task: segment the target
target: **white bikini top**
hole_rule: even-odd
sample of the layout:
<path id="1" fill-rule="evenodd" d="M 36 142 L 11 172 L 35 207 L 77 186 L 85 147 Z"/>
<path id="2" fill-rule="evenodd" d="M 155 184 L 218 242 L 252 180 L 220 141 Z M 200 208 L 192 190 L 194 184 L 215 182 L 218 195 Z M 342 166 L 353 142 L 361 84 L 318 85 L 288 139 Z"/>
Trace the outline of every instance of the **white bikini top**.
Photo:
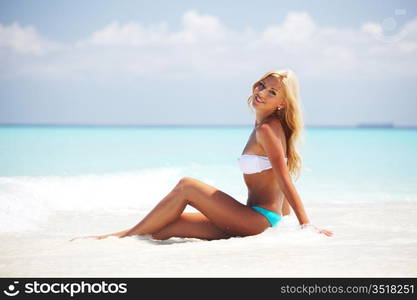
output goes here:
<path id="1" fill-rule="evenodd" d="M 269 160 L 267 156 L 262 156 L 254 154 L 242 154 L 238 159 L 238 163 L 241 170 L 244 174 L 250 174 L 262 172 L 264 170 L 272 168 L 272 167 Z M 286 162 L 288 158 L 286 157 Z"/>

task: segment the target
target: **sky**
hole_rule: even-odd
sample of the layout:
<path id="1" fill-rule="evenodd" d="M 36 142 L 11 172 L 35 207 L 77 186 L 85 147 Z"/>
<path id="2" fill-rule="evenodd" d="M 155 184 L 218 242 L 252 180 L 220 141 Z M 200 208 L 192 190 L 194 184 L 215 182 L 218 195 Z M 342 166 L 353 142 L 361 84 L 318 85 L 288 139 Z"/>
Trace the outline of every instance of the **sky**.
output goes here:
<path id="1" fill-rule="evenodd" d="M 299 78 L 302 110 L 306 126 L 354 126 L 358 124 L 391 123 L 396 127 L 417 126 L 417 1 L 358 0 L 344 1 L 276 1 L 180 1 L 145 1 L 63 0 L 47 1 L 0 0 L 0 124 L 125 125 L 252 125 L 256 117 L 247 104 L 252 84 L 268 71 L 279 69 L 292 69 Z"/>

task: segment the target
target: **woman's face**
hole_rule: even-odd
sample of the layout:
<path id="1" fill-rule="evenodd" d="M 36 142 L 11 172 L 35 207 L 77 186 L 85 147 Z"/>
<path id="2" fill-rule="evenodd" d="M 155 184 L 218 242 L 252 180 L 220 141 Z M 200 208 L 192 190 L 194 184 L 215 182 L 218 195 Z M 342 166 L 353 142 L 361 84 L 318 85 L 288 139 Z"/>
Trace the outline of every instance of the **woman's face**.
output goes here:
<path id="1" fill-rule="evenodd" d="M 283 84 L 281 83 L 281 79 L 270 75 L 259 82 L 255 88 L 253 92 L 252 105 L 254 109 L 273 113 L 279 107 L 284 108 L 285 92 L 283 88 Z"/>

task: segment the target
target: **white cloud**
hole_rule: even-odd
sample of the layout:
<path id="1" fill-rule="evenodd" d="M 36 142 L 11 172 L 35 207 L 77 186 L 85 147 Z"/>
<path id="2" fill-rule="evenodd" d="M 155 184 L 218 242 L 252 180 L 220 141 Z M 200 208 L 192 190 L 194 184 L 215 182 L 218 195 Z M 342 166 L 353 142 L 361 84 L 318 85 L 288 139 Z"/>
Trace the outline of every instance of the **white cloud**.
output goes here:
<path id="1" fill-rule="evenodd" d="M 51 42 L 43 38 L 37 33 L 36 29 L 32 26 L 21 27 L 18 22 L 14 22 L 11 26 L 4 26 L 0 23 L 0 48 L 10 49 L 18 53 L 40 55 L 44 54 L 50 51 L 57 50 L 60 48 L 58 43 Z"/>
<path id="2" fill-rule="evenodd" d="M 140 46 L 159 41 L 165 34 L 166 28 L 166 24 L 162 24 L 158 26 L 153 26 L 149 28 L 146 28 L 137 23 L 132 22 L 122 25 L 118 21 L 114 21 L 101 30 L 94 32 L 90 40 L 89 40 L 92 44 L 115 45 Z"/>
<path id="3" fill-rule="evenodd" d="M 208 15 L 201 15 L 194 11 L 187 11 L 182 18 L 183 30 L 175 34 L 171 35 L 170 40 L 173 42 L 180 42 L 191 43 L 202 42 L 206 41 L 224 43 L 228 34 L 228 30 L 221 23 L 218 18 Z"/>
<path id="4" fill-rule="evenodd" d="M 295 12 L 289 12 L 284 21 L 281 25 L 274 25 L 266 28 L 262 34 L 260 41 L 265 43 L 280 44 L 290 44 L 291 46 L 295 46 L 299 43 L 303 44 L 311 40 L 318 29 L 316 25 L 313 20 L 308 13 L 302 12 L 301 13 Z"/>
<path id="5" fill-rule="evenodd" d="M 112 45 L 137 46 L 137 47 L 157 44 L 169 46 L 213 42 L 222 43 L 226 42 L 228 31 L 215 16 L 201 15 L 192 10 L 186 12 L 182 17 L 182 22 L 183 30 L 176 32 L 169 32 L 168 24 L 164 22 L 147 27 L 135 22 L 130 22 L 125 24 L 121 24 L 117 21 L 113 21 L 102 29 L 95 32 L 86 40 L 78 42 L 76 46 L 83 47 L 90 45 Z"/>
<path id="6" fill-rule="evenodd" d="M 377 23 L 368 22 L 364 24 L 363 24 L 361 28 L 361 29 L 364 33 L 375 34 L 383 34 L 383 29 L 381 25 Z"/>
<path id="7" fill-rule="evenodd" d="M 87 38 L 65 48 L 59 48 L 58 54 L 48 57 L 47 52 L 54 48 L 52 43 L 47 41 L 39 35 L 33 27 L 22 28 L 18 24 L 0 27 L 0 44 L 17 52 L 32 54 L 46 54 L 42 57 L 24 61 L 24 66 L 19 60 L 7 70 L 17 76 L 70 76 L 74 77 L 97 76 L 115 78 L 115 74 L 130 76 L 134 75 L 179 78 L 186 78 L 197 74 L 208 77 L 237 76 L 251 72 L 260 73 L 271 69 L 289 67 L 301 74 L 315 76 L 387 76 L 388 73 L 415 77 L 417 70 L 417 18 L 397 30 L 397 35 L 384 33 L 383 25 L 374 23 L 365 23 L 360 29 L 324 27 L 318 25 L 307 12 L 289 12 L 282 23 L 270 25 L 259 31 L 249 28 L 240 31 L 228 28 L 215 16 L 205 15 L 192 10 L 184 13 L 181 22 L 182 26 L 179 31 L 172 31 L 166 22 L 145 26 L 137 22 L 121 24 L 116 20 L 94 33 Z"/>

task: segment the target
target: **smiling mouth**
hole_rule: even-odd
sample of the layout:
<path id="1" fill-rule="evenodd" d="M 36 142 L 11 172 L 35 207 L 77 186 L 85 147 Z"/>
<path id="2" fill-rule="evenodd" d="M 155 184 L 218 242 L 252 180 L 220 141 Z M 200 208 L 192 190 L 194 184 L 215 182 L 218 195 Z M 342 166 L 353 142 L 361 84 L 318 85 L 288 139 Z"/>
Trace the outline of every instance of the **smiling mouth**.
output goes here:
<path id="1" fill-rule="evenodd" d="M 261 101 L 259 97 L 257 96 L 255 96 L 255 101 L 259 103 L 264 103 L 264 101 Z"/>

